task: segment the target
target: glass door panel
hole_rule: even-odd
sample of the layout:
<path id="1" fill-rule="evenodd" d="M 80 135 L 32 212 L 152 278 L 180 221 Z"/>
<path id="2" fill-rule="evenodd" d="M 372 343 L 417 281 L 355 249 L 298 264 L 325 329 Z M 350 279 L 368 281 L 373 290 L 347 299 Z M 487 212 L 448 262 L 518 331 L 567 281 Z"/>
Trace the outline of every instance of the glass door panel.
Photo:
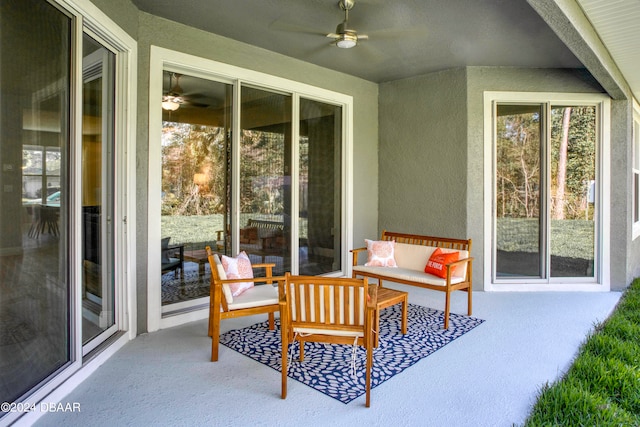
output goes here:
<path id="1" fill-rule="evenodd" d="M 555 106 L 551 109 L 551 143 L 550 158 L 551 162 L 550 251 L 550 277 L 594 277 L 596 205 L 596 108 L 592 106 L 583 107 Z"/>
<path id="2" fill-rule="evenodd" d="M 551 282 L 554 278 L 594 279 L 596 275 L 596 235 L 598 214 L 597 195 L 597 108 L 593 106 L 540 104 L 528 105 L 498 104 L 496 122 L 495 225 L 495 278 L 500 279 L 540 279 Z"/>
<path id="3" fill-rule="evenodd" d="M 543 141 L 543 105 L 519 105 L 499 104 L 497 108 L 496 127 L 495 224 L 495 264 L 495 271 L 498 278 L 508 277 L 525 278 L 541 278 L 545 276 L 542 258 L 544 251 L 542 201 L 541 189 L 543 185 L 542 153 Z"/>
<path id="4" fill-rule="evenodd" d="M 229 168 L 232 107 L 232 85 L 178 73 L 165 71 L 163 82 L 162 180 L 161 217 L 162 305 L 166 306 L 208 297 L 210 276 L 205 250 L 207 245 L 219 253 L 227 253 L 230 246 L 229 233 Z"/>
<path id="5" fill-rule="evenodd" d="M 71 289 L 69 271 L 69 175 L 71 35 L 71 19 L 47 2 L 38 0 L 2 1 L 0 5 L 0 112 L 0 157 L 2 164 L 0 179 L 0 306 L 0 402 L 15 402 L 72 360 Z M 0 419 L 6 414 L 0 412 Z"/>
<path id="6" fill-rule="evenodd" d="M 115 74 L 115 55 L 85 33 L 83 37 L 83 79 L 81 181 L 81 197 L 82 215 L 81 220 L 82 242 L 82 334 L 83 350 L 85 354 L 98 345 L 116 329 L 115 312 L 115 295 L 113 238 L 114 190 L 114 122 L 113 118 Z"/>
<path id="7" fill-rule="evenodd" d="M 324 274 L 341 269 L 341 204 L 342 190 L 341 174 L 342 108 L 312 100 L 300 99 L 299 134 L 299 270 L 300 274 L 313 275 Z"/>
<path id="8" fill-rule="evenodd" d="M 253 262 L 275 262 L 274 274 L 279 275 L 291 270 L 291 178 L 291 150 L 292 100 L 291 96 L 243 86 L 241 90 L 240 125 L 241 130 L 240 147 L 240 185 L 239 250 L 247 253 Z"/>

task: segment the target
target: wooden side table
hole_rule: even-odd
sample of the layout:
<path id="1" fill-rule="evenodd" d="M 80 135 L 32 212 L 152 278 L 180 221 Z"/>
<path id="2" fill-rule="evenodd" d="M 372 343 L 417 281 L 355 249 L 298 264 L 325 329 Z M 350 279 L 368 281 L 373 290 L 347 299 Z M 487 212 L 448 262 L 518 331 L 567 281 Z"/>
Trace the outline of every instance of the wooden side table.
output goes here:
<path id="1" fill-rule="evenodd" d="M 199 277 L 203 276 L 205 272 L 205 266 L 208 262 L 208 257 L 205 249 L 185 251 L 184 256 L 184 260 L 187 261 L 197 263 L 199 267 Z"/>
<path id="2" fill-rule="evenodd" d="M 400 291 L 393 289 L 378 286 L 377 293 L 377 302 L 375 314 L 376 336 L 375 347 L 378 347 L 379 343 L 379 327 L 380 311 L 385 308 L 392 306 L 396 304 L 402 303 L 402 309 L 401 328 L 402 334 L 407 334 L 407 320 L 408 298 L 408 292 Z"/>

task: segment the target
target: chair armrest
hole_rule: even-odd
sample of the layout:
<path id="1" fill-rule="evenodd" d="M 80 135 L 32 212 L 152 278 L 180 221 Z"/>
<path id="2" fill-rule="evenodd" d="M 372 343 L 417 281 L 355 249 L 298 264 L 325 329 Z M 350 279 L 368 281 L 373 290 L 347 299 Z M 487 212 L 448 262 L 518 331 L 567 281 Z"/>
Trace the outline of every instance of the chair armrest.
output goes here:
<path id="1" fill-rule="evenodd" d="M 161 250 L 163 253 L 168 252 L 172 252 L 170 253 L 175 254 L 174 250 L 179 250 L 179 259 L 184 262 L 184 249 L 185 245 L 183 244 L 179 244 L 177 245 L 171 245 Z"/>
<path id="2" fill-rule="evenodd" d="M 252 264 L 252 268 L 271 268 L 275 267 L 276 264 L 274 263 L 255 263 L 257 264 Z"/>
<path id="3" fill-rule="evenodd" d="M 350 251 L 353 255 L 353 260 L 352 264 L 353 266 L 357 266 L 358 264 L 358 257 L 360 252 L 365 251 L 368 249 L 366 247 L 363 247 L 359 248 L 351 249 Z"/>
<path id="4" fill-rule="evenodd" d="M 275 265 L 274 263 L 259 263 L 257 264 L 252 264 L 252 268 L 264 268 L 265 270 L 265 276 L 269 278 L 272 276 L 272 272 Z"/>
<path id="5" fill-rule="evenodd" d="M 241 278 L 233 279 L 216 280 L 215 283 L 216 285 L 221 284 L 219 285 L 225 284 L 249 282 L 264 282 L 267 284 L 271 284 L 280 280 L 284 280 L 284 277 L 278 276 L 274 276 L 272 277 L 258 277 L 242 279 Z"/>

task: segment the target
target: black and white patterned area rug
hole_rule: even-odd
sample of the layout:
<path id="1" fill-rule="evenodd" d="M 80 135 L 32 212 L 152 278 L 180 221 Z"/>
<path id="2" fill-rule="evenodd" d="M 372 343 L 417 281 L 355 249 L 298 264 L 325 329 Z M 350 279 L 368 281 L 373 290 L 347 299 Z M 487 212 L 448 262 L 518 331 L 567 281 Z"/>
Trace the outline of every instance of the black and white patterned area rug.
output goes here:
<path id="1" fill-rule="evenodd" d="M 382 310 L 380 318 L 380 344 L 374 351 L 374 360 L 372 374 L 372 388 L 378 386 L 484 322 L 484 320 L 456 314 L 450 314 L 449 329 L 443 330 L 443 311 L 411 304 L 408 307 L 408 330 L 406 336 L 400 333 L 401 304 Z M 299 361 L 299 343 L 292 344 L 289 349 L 290 357 L 288 377 L 303 383 L 346 404 L 365 393 L 365 373 L 366 353 L 363 347 L 357 347 L 355 378 L 352 371 L 352 346 L 307 342 L 305 346 L 305 357 L 303 362 Z M 281 372 L 281 338 L 278 318 L 276 320 L 276 329 L 272 331 L 268 329 L 267 321 L 244 328 L 227 332 L 221 335 L 220 342 L 231 349 L 269 366 Z"/>

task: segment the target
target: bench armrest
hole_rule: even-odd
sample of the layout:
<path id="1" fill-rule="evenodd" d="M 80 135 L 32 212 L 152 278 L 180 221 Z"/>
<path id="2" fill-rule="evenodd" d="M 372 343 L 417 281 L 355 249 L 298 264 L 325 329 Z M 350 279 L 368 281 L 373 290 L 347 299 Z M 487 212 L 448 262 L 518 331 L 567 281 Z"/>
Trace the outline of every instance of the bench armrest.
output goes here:
<path id="1" fill-rule="evenodd" d="M 360 252 L 365 251 L 368 249 L 366 247 L 362 247 L 360 248 L 356 248 L 349 251 L 353 254 L 353 260 L 352 264 L 353 266 L 357 266 L 358 264 L 358 257 Z"/>
<path id="2" fill-rule="evenodd" d="M 467 276 L 469 275 L 471 267 L 470 266 L 474 258 L 472 257 L 468 257 L 445 265 L 446 271 L 447 269 L 447 277 L 451 277 L 452 270 L 458 265 L 467 264 Z"/>

